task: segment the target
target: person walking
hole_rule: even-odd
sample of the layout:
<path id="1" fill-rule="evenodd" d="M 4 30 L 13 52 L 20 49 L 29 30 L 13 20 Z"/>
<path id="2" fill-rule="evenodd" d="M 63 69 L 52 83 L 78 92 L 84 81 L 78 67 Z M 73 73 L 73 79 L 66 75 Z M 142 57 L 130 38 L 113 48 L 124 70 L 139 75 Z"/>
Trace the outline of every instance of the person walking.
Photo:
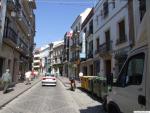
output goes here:
<path id="1" fill-rule="evenodd" d="M 25 74 L 26 80 L 26 85 L 31 84 L 30 80 L 31 82 L 31 71 L 27 71 Z"/>
<path id="2" fill-rule="evenodd" d="M 71 90 L 73 90 L 74 91 L 76 87 L 75 78 L 72 73 L 71 76 L 69 78 L 71 86 Z"/>
<path id="3" fill-rule="evenodd" d="M 9 86 L 11 82 L 11 78 L 10 71 L 9 69 L 6 69 L 6 72 L 2 75 L 2 79 L 4 88 L 3 93 L 7 93 Z"/>

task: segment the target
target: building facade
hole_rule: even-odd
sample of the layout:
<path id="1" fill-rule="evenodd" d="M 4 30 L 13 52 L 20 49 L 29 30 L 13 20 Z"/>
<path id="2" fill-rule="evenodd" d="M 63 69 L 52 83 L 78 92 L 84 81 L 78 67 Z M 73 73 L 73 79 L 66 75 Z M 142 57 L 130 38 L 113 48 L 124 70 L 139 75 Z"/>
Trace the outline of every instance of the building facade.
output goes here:
<path id="1" fill-rule="evenodd" d="M 50 47 L 49 56 L 48 60 L 49 58 L 49 63 L 50 65 L 49 64 L 50 68 L 49 69 L 51 74 L 54 74 L 58 76 L 62 76 L 63 72 L 63 53 L 64 45 L 64 41 L 55 41 L 57 42 L 53 42 L 49 44 Z"/>
<path id="2" fill-rule="evenodd" d="M 46 45 L 40 48 L 40 53 L 41 67 L 41 72 L 44 73 L 48 72 L 49 64 L 48 64 L 49 50 L 49 45 Z"/>
<path id="3" fill-rule="evenodd" d="M 34 0 L 7 0 L 6 5 L 6 11 L 5 20 L 3 37 L 1 49 L 0 58 L 1 67 L 2 73 L 6 70 L 5 69 L 9 68 L 12 76 L 12 81 L 17 82 L 18 78 L 17 76 L 20 70 L 21 73 L 25 73 L 25 71 L 30 70 L 32 67 L 32 62 L 33 56 L 32 54 L 34 46 L 35 26 L 35 20 L 34 9 L 36 9 L 36 5 Z M 0 77 L 2 76 L 1 74 Z"/>
<path id="4" fill-rule="evenodd" d="M 41 72 L 41 66 L 42 68 L 41 64 L 41 60 L 40 51 L 40 47 L 39 49 L 35 49 L 33 53 L 34 59 L 33 60 L 32 69 L 36 71 Z"/>
<path id="5" fill-rule="evenodd" d="M 68 62 L 69 64 L 69 44 L 71 36 L 72 35 L 71 32 L 66 32 L 64 36 L 64 44 L 63 57 L 63 76 L 68 77 L 69 77 L 69 72 L 68 74 L 69 70 L 68 68 L 69 68 Z"/>
<path id="6" fill-rule="evenodd" d="M 81 46 L 82 48 L 80 39 L 81 31 L 81 26 L 84 21 L 89 13 L 90 13 L 91 9 L 92 8 L 88 8 L 78 16 L 73 23 L 71 27 L 71 28 L 73 32 L 71 39 L 70 37 L 69 48 L 69 65 L 68 63 L 69 67 L 68 65 L 69 69 L 68 67 L 69 73 L 68 71 L 69 75 L 73 75 L 76 77 L 74 78 L 79 78 L 80 66 L 80 58 Z"/>
<path id="7" fill-rule="evenodd" d="M 99 59 L 100 63 L 100 68 L 99 75 L 108 76 L 113 73 L 115 77 L 118 74 L 123 64 L 127 57 L 127 54 L 131 48 L 130 43 L 129 33 L 128 6 L 128 1 L 124 1 L 116 0 L 118 1 L 112 0 L 100 0 L 95 7 L 94 22 L 94 46 L 95 50 L 93 51 L 97 51 L 94 57 L 96 57 Z"/>
<path id="8" fill-rule="evenodd" d="M 85 49 L 85 57 L 82 61 L 82 59 L 80 59 L 81 64 L 80 67 L 80 71 L 82 71 L 84 75 L 88 76 L 87 75 L 93 76 L 94 74 L 94 67 L 93 62 L 94 64 L 93 57 L 94 53 L 93 48 L 93 22 L 94 8 L 92 8 L 92 9 L 88 15 L 87 16 L 83 23 L 82 22 L 81 29 L 81 33 L 86 35 L 82 35 L 82 38 L 85 38 L 85 42 L 84 43 L 86 44 L 83 44 L 83 40 L 81 41 L 81 45 L 86 47 L 84 47 Z"/>

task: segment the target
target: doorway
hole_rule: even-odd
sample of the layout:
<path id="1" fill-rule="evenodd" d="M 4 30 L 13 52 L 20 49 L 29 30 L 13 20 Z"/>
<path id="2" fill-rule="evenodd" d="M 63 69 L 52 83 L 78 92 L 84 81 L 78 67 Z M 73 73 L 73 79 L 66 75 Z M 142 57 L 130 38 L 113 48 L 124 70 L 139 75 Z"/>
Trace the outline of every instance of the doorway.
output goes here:
<path id="1" fill-rule="evenodd" d="M 105 63 L 105 72 L 106 76 L 109 76 L 111 73 L 111 60 L 106 60 Z"/>
<path id="2" fill-rule="evenodd" d="M 3 71 L 3 67 L 4 59 L 2 58 L 0 58 L 0 79 L 2 77 Z"/>

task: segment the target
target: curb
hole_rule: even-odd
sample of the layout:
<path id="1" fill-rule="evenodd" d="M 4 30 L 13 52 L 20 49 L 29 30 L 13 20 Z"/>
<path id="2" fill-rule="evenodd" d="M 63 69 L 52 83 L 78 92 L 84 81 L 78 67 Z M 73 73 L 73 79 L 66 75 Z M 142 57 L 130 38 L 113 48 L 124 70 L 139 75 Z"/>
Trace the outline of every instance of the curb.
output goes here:
<path id="1" fill-rule="evenodd" d="M 38 83 L 41 81 L 39 80 L 33 84 L 29 87 L 23 91 L 16 95 L 14 97 L 7 101 L 2 105 L 0 105 L 0 109 L 1 109 L 6 106 L 6 105 L 12 101 L 16 98 L 20 96 L 20 95 L 24 93 L 30 89 Z"/>

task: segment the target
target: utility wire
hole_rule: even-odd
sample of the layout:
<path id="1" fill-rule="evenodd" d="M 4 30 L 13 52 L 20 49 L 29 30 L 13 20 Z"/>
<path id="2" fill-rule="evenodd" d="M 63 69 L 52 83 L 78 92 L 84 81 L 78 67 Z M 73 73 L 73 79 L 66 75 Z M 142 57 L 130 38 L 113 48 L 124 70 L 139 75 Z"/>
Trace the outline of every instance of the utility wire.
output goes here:
<path id="1" fill-rule="evenodd" d="M 93 4 L 93 1 L 85 2 L 75 2 L 71 1 L 73 2 L 65 1 L 57 1 L 43 0 L 36 0 L 36 2 L 40 2 L 54 4 L 71 4 L 78 5 L 89 4 Z"/>

